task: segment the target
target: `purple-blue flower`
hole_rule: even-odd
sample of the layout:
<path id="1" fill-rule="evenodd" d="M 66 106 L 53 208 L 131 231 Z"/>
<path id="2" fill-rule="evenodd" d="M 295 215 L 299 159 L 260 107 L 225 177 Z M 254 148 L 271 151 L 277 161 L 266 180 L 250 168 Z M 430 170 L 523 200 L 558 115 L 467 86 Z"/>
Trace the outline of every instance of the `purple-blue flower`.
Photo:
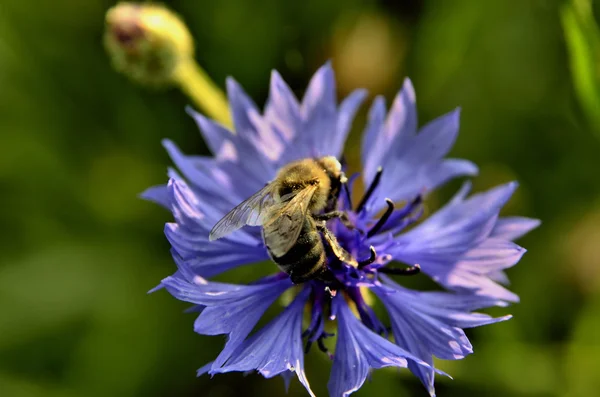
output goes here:
<path id="1" fill-rule="evenodd" d="M 245 227 L 216 241 L 209 241 L 209 231 L 228 211 L 264 187 L 284 165 L 299 159 L 334 156 L 341 160 L 344 144 L 355 114 L 367 94 L 359 89 L 337 104 L 333 70 L 328 63 L 313 76 L 303 100 L 299 101 L 277 72 L 272 73 L 269 97 L 263 113 L 232 78 L 227 81 L 227 91 L 234 122 L 234 132 L 189 109 L 214 157 L 184 155 L 171 140 L 163 142 L 178 170 L 169 169 L 169 185 L 149 188 L 142 196 L 171 210 L 175 220 L 164 228 L 178 270 L 159 284 L 178 299 L 192 303 L 199 314 L 193 329 L 202 335 L 228 335 L 223 352 L 198 371 L 199 375 L 238 371 L 257 371 L 267 378 L 282 374 L 287 383 L 294 373 L 310 394 L 314 396 L 304 371 L 304 356 L 310 348 L 317 348 L 331 357 L 332 367 L 328 388 L 331 397 L 344 397 L 359 389 L 373 369 L 391 366 L 408 368 L 421 380 L 431 396 L 435 395 L 433 357 L 451 360 L 461 359 L 474 351 L 463 329 L 506 320 L 511 316 L 496 318 L 472 311 L 518 301 L 518 297 L 502 285 L 508 283 L 504 270 L 518 263 L 525 250 L 512 241 L 539 225 L 537 220 L 517 217 L 499 218 L 499 212 L 518 186 L 513 182 L 470 196 L 467 182 L 447 204 L 429 217 L 423 217 L 423 203 L 430 191 L 454 178 L 476 175 L 477 167 L 467 160 L 445 158 L 456 140 L 459 128 L 459 110 L 453 111 L 418 128 L 414 89 L 407 78 L 388 112 L 383 97 L 376 98 L 370 109 L 362 143 L 362 174 L 351 176 L 338 201 L 338 209 L 348 214 L 352 228 L 333 218 L 326 226 L 360 265 L 345 264 L 329 253 L 327 265 L 334 278 L 331 282 L 316 279 L 296 285 L 272 263 L 273 275 L 242 285 L 213 282 L 210 278 L 229 270 L 269 259 L 259 227 Z M 422 271 L 447 291 L 443 292 L 421 292 L 402 287 L 402 278 Z M 285 291 L 294 298 L 264 327 L 255 327 L 269 307 L 280 304 Z M 353 185 L 362 176 L 366 192 L 358 203 L 351 203 Z M 375 296 L 385 307 L 389 320 L 384 323 L 370 306 Z"/>

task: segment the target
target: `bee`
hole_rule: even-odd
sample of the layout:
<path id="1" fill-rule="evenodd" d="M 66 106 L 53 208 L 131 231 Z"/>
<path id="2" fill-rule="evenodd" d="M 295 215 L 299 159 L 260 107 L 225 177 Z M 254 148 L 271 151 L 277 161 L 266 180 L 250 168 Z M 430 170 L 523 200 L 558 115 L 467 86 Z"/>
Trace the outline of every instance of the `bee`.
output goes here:
<path id="1" fill-rule="evenodd" d="M 261 226 L 263 239 L 271 258 L 281 270 L 289 275 L 293 283 L 301 283 L 312 279 L 333 280 L 327 266 L 327 257 L 323 241 L 327 244 L 331 252 L 341 261 L 356 267 L 357 262 L 338 242 L 335 236 L 326 226 L 327 219 L 339 218 L 347 227 L 352 227 L 345 213 L 335 209 L 342 186 L 347 180 L 342 170 L 340 162 L 332 156 L 317 158 L 309 158 L 293 162 L 281 168 L 273 181 L 234 208 L 219 221 L 210 232 L 209 240 L 216 240 L 246 225 Z"/>

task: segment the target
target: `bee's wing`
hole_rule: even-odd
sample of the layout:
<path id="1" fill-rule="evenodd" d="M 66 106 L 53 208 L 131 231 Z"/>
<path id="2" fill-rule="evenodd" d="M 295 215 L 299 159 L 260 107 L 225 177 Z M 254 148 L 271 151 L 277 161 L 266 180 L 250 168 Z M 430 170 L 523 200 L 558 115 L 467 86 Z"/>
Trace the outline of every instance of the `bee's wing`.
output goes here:
<path id="1" fill-rule="evenodd" d="M 309 204 L 317 188 L 315 185 L 311 185 L 298 192 L 290 201 L 282 203 L 272 209 L 271 218 L 263 224 L 263 234 L 265 241 L 271 252 L 276 257 L 280 257 L 287 253 L 293 246 L 296 242 L 302 229 L 307 213 Z"/>
<path id="2" fill-rule="evenodd" d="M 271 183 L 267 185 L 256 193 L 235 207 L 220 220 L 212 229 L 209 235 L 209 240 L 216 240 L 240 228 L 245 225 L 255 226 L 263 224 L 270 212 L 269 208 L 276 204 L 274 199 L 275 185 Z"/>

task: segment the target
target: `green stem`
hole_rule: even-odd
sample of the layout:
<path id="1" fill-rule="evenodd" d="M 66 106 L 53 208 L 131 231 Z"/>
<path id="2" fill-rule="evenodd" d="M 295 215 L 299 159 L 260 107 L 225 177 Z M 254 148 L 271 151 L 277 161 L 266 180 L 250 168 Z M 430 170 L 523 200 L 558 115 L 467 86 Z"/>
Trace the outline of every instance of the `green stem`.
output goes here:
<path id="1" fill-rule="evenodd" d="M 592 127 L 600 138 L 600 63 L 600 31 L 594 19 L 590 0 L 573 0 L 563 7 L 561 16 L 567 47 L 569 53 L 573 84 L 580 104 Z"/>
<path id="2" fill-rule="evenodd" d="M 213 119 L 230 128 L 232 127 L 232 121 L 229 106 L 226 98 L 224 94 L 220 89 L 210 78 L 206 73 L 192 58 L 181 62 L 175 71 L 174 76 L 174 81 L 187 96 L 203 111 Z"/>

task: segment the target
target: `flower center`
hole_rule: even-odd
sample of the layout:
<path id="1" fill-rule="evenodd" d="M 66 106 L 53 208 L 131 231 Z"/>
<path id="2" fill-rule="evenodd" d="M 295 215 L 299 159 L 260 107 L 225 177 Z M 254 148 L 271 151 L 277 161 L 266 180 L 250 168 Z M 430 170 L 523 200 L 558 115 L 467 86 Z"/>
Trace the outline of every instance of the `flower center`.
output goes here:
<path id="1" fill-rule="evenodd" d="M 306 353 L 315 342 L 321 350 L 331 356 L 325 345 L 324 340 L 333 334 L 325 332 L 325 322 L 327 318 L 331 319 L 331 297 L 341 292 L 348 301 L 352 302 L 358 316 L 364 324 L 378 334 L 387 335 L 388 331 L 368 304 L 361 289 L 379 285 L 377 278 L 378 273 L 401 275 L 414 275 L 420 272 L 419 264 L 403 268 L 387 267 L 392 258 L 386 251 L 390 246 L 394 236 L 419 219 L 422 214 L 422 196 L 418 196 L 398 210 L 391 199 L 385 198 L 387 207 L 381 216 L 376 220 L 370 217 L 373 198 L 381 180 L 383 169 L 379 168 L 375 177 L 367 189 L 355 210 L 350 199 L 352 182 L 356 179 L 354 175 L 349 183 L 344 185 L 345 194 L 340 197 L 339 210 L 347 215 L 347 220 L 343 221 L 337 218 L 330 220 L 328 227 L 335 236 L 340 245 L 356 259 L 357 267 L 344 263 L 331 251 L 327 255 L 329 271 L 333 274 L 331 281 L 315 280 L 310 281 L 311 295 L 311 321 L 303 336 L 307 338 L 305 348 Z"/>
<path id="2" fill-rule="evenodd" d="M 417 195 L 414 199 L 398 210 L 391 199 L 385 198 L 387 207 L 381 216 L 377 220 L 371 219 L 371 212 L 373 196 L 380 184 L 383 169 L 379 167 L 376 174 L 355 210 L 351 201 L 351 186 L 357 175 L 352 176 L 350 183 L 344 185 L 345 195 L 341 197 L 339 211 L 347 214 L 347 221 L 332 220 L 329 227 L 336 237 L 341 246 L 351 254 L 356 259 L 358 266 L 354 267 L 340 262 L 334 255 L 329 255 L 328 260 L 329 267 L 341 284 L 347 286 L 360 286 L 365 277 L 375 278 L 377 272 L 400 275 L 411 275 L 418 274 L 421 268 L 417 265 L 406 268 L 392 268 L 385 266 L 391 261 L 392 257 L 386 253 L 395 235 L 418 220 L 423 212 L 421 195 Z"/>

